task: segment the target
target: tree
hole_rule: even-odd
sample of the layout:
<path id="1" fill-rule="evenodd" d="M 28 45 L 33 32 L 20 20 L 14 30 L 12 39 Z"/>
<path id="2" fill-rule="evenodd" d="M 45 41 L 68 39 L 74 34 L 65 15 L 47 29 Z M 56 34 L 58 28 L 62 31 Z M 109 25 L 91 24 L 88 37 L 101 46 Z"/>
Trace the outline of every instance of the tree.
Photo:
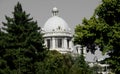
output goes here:
<path id="1" fill-rule="evenodd" d="M 5 35 L 0 36 L 0 37 L 4 36 L 4 39 L 1 39 L 0 41 L 3 45 L 2 47 L 1 43 L 0 45 L 4 51 L 5 52 L 1 51 L 0 53 L 5 53 L 0 56 L 2 61 L 3 59 L 7 64 L 8 70 L 9 68 L 11 72 L 8 72 L 12 74 L 19 73 L 27 74 L 26 73 L 33 74 L 37 73 L 35 71 L 35 65 L 33 65 L 37 62 L 43 61 L 45 57 L 46 53 L 46 49 L 43 44 L 44 44 L 44 41 L 42 35 L 44 35 L 40 32 L 42 31 L 40 27 L 39 28 L 37 22 L 33 21 L 33 18 L 30 18 L 30 14 L 26 14 L 25 10 L 24 12 L 21 5 L 19 2 L 18 2 L 16 6 L 14 8 L 13 16 L 12 18 L 7 16 L 5 16 L 5 17 L 7 21 L 8 22 L 3 22 L 4 27 L 3 28 Z M 4 40 L 4 45 L 2 42 L 2 40 Z M 2 69 L 6 69 L 6 65 L 5 68 Z"/>
<path id="2" fill-rule="evenodd" d="M 75 61 L 71 68 L 71 70 L 70 74 L 93 74 L 91 69 L 85 60 L 84 55 L 83 57 L 83 53 L 82 55 L 78 55 L 74 61 Z"/>
<path id="3" fill-rule="evenodd" d="M 94 52 L 97 48 L 98 46 L 103 53 L 108 53 L 109 57 L 110 56 L 108 61 L 110 65 L 111 65 L 116 74 L 120 73 L 120 62 L 119 64 L 120 56 L 120 49 L 119 51 L 120 45 L 120 20 L 119 22 L 120 18 L 119 19 L 120 15 L 120 1 L 118 0 L 102 0 L 102 2 L 96 9 L 94 14 L 89 20 L 85 19 L 84 19 L 82 24 L 83 24 L 82 26 L 80 25 L 77 26 L 75 30 L 75 43 L 81 44 L 88 47 L 87 48 L 87 49 L 93 52 L 94 54 Z"/>
<path id="4" fill-rule="evenodd" d="M 4 49 L 4 42 L 5 44 L 4 39 L 5 33 L 1 31 L 1 28 L 0 31 L 0 56 L 2 56 L 3 51 L 4 53 L 3 47 Z"/>
<path id="5" fill-rule="evenodd" d="M 54 51 L 49 51 L 47 54 L 46 58 L 45 58 L 44 62 L 37 62 L 36 64 L 40 65 L 39 66 L 39 68 L 36 68 L 39 70 L 36 70 L 37 74 L 52 74 L 50 73 L 55 74 L 70 74 L 70 69 L 72 65 L 71 56 L 70 56 L 67 54 L 62 54 L 57 51 L 53 50 Z"/>

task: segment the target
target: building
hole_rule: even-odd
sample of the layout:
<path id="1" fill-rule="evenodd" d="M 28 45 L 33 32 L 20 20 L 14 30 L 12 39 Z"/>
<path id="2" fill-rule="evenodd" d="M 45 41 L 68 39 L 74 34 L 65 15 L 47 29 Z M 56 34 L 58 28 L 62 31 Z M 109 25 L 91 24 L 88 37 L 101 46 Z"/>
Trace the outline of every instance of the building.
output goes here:
<path id="1" fill-rule="evenodd" d="M 58 15 L 59 11 L 55 6 L 52 10 L 52 17 L 49 18 L 46 22 L 43 28 L 44 37 L 43 35 L 44 39 L 44 41 L 47 48 L 51 50 L 56 50 L 60 52 L 61 53 L 67 53 L 72 51 L 73 44 L 72 41 L 72 36 L 73 36 L 71 32 L 71 30 L 69 26 L 66 22 L 65 20 L 64 20 Z"/>
<path id="2" fill-rule="evenodd" d="M 73 36 L 71 32 L 71 30 L 69 26 L 64 19 L 63 19 L 58 15 L 59 11 L 55 6 L 52 10 L 52 17 L 49 18 L 45 23 L 43 28 L 42 28 L 44 35 L 43 34 L 45 44 L 48 49 L 51 50 L 56 50 L 61 53 L 63 54 L 66 53 L 70 53 L 74 56 L 77 56 L 83 52 L 81 51 L 82 49 L 81 45 L 73 45 L 73 40 L 72 42 Z M 104 64 L 99 64 L 99 66 L 103 68 L 107 68 L 108 65 Z M 84 47 L 83 50 L 84 56 L 87 57 L 86 47 Z M 96 64 L 93 62 L 89 62 L 90 67 L 91 66 L 93 66 Z M 103 74 L 107 72 L 101 71 L 98 72 Z M 90 57 L 89 54 L 88 57 Z M 96 54 L 98 54 L 97 52 Z"/>

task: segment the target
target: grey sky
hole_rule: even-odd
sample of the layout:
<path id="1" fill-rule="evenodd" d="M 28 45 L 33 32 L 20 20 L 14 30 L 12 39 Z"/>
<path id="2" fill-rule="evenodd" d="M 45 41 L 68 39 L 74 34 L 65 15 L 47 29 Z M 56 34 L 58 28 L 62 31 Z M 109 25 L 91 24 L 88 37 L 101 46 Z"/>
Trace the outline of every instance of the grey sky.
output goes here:
<path id="1" fill-rule="evenodd" d="M 73 33 L 75 27 L 77 24 L 81 24 L 83 18 L 85 17 L 89 19 L 93 14 L 94 13 L 94 9 L 101 3 L 101 0 L 0 0 L 0 26 L 2 25 L 1 21 L 5 21 L 5 15 L 10 16 L 11 16 L 12 13 L 10 13 L 14 10 L 14 6 L 16 5 L 18 1 L 22 4 L 23 8 L 26 12 L 31 14 L 31 18 L 32 16 L 35 21 L 36 19 L 40 27 L 43 27 L 44 24 L 52 15 L 51 11 L 53 7 L 57 7 L 59 10 L 59 16 L 63 18 L 68 24 L 72 30 Z M 89 57 L 85 58 L 91 61 L 93 61 L 93 59 L 95 55 L 92 55 L 90 53 L 86 55 Z M 103 57 L 100 55 L 99 54 L 101 53 L 99 52 L 95 53 L 97 54 L 96 56 L 98 56 L 101 58 Z"/>
<path id="2" fill-rule="evenodd" d="M 94 9 L 100 4 L 101 0 L 0 0 L 0 22 L 3 21 L 4 21 L 5 17 L 3 16 L 7 15 L 10 16 L 12 11 L 13 11 L 14 7 L 17 3 L 18 1 L 22 4 L 23 8 L 26 12 L 31 14 L 31 17 L 33 17 L 35 21 L 36 19 L 38 22 L 39 26 L 43 27 L 44 23 L 48 20 L 47 19 L 51 17 L 51 11 L 53 7 L 57 7 L 59 10 L 59 16 L 63 18 L 69 25 L 71 28 L 73 33 L 75 25 L 80 24 L 82 20 L 84 17 L 89 18 L 91 17 L 89 16 L 92 16 L 94 12 Z"/>

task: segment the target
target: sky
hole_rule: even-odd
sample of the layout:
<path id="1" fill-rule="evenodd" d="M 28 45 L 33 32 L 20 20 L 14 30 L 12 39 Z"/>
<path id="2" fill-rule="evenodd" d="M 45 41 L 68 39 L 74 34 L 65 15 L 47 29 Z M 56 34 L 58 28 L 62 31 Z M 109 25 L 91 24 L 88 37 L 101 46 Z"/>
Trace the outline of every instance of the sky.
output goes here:
<path id="1" fill-rule="evenodd" d="M 4 21 L 5 21 L 5 15 L 9 16 L 13 16 L 11 15 L 12 13 L 10 12 L 13 12 L 14 8 L 14 7 L 17 3 L 18 1 L 22 4 L 23 8 L 26 12 L 31 14 L 31 18 L 32 16 L 34 20 L 37 20 L 39 26 L 42 27 L 43 27 L 45 23 L 52 15 L 51 11 L 53 7 L 57 7 L 59 11 L 59 16 L 63 18 L 68 24 L 72 30 L 73 33 L 74 31 L 74 29 L 76 25 L 81 24 L 83 18 L 85 17 L 89 19 L 93 14 L 95 9 L 101 2 L 101 0 L 0 0 L 0 25 L 2 25 L 1 22 Z"/>
<path id="2" fill-rule="evenodd" d="M 82 23 L 82 20 L 84 17 L 88 19 L 93 15 L 95 9 L 101 2 L 101 0 L 0 0 L 0 26 L 1 28 L 2 24 L 1 22 L 6 21 L 5 19 L 5 15 L 12 17 L 12 13 L 14 9 L 14 7 L 17 3 L 18 1 L 22 4 L 23 10 L 24 10 L 28 13 L 30 13 L 30 17 L 34 17 L 32 18 L 37 21 L 39 26 L 42 27 L 43 27 L 45 23 L 52 15 L 51 11 L 53 7 L 57 7 L 59 11 L 59 16 L 63 18 L 68 24 L 72 31 L 73 34 L 74 32 L 74 30 L 75 26 Z M 87 56 L 92 56 L 90 57 L 85 58 L 92 61 L 95 55 L 96 56 L 97 56 L 101 58 L 104 56 L 98 55 L 102 53 L 97 51 L 96 51 L 96 55 L 87 54 Z"/>

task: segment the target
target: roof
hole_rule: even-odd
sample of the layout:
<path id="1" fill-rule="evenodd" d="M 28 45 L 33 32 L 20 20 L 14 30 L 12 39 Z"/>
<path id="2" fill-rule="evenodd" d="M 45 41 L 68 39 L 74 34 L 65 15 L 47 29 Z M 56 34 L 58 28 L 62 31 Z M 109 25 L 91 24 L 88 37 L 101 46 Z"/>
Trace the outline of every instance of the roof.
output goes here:
<path id="1" fill-rule="evenodd" d="M 55 6 L 52 11 L 53 15 L 53 16 L 48 19 L 45 24 L 43 28 L 44 32 L 59 32 L 57 31 L 64 32 L 70 32 L 71 31 L 68 25 L 65 20 L 58 16 L 58 10 Z"/>

